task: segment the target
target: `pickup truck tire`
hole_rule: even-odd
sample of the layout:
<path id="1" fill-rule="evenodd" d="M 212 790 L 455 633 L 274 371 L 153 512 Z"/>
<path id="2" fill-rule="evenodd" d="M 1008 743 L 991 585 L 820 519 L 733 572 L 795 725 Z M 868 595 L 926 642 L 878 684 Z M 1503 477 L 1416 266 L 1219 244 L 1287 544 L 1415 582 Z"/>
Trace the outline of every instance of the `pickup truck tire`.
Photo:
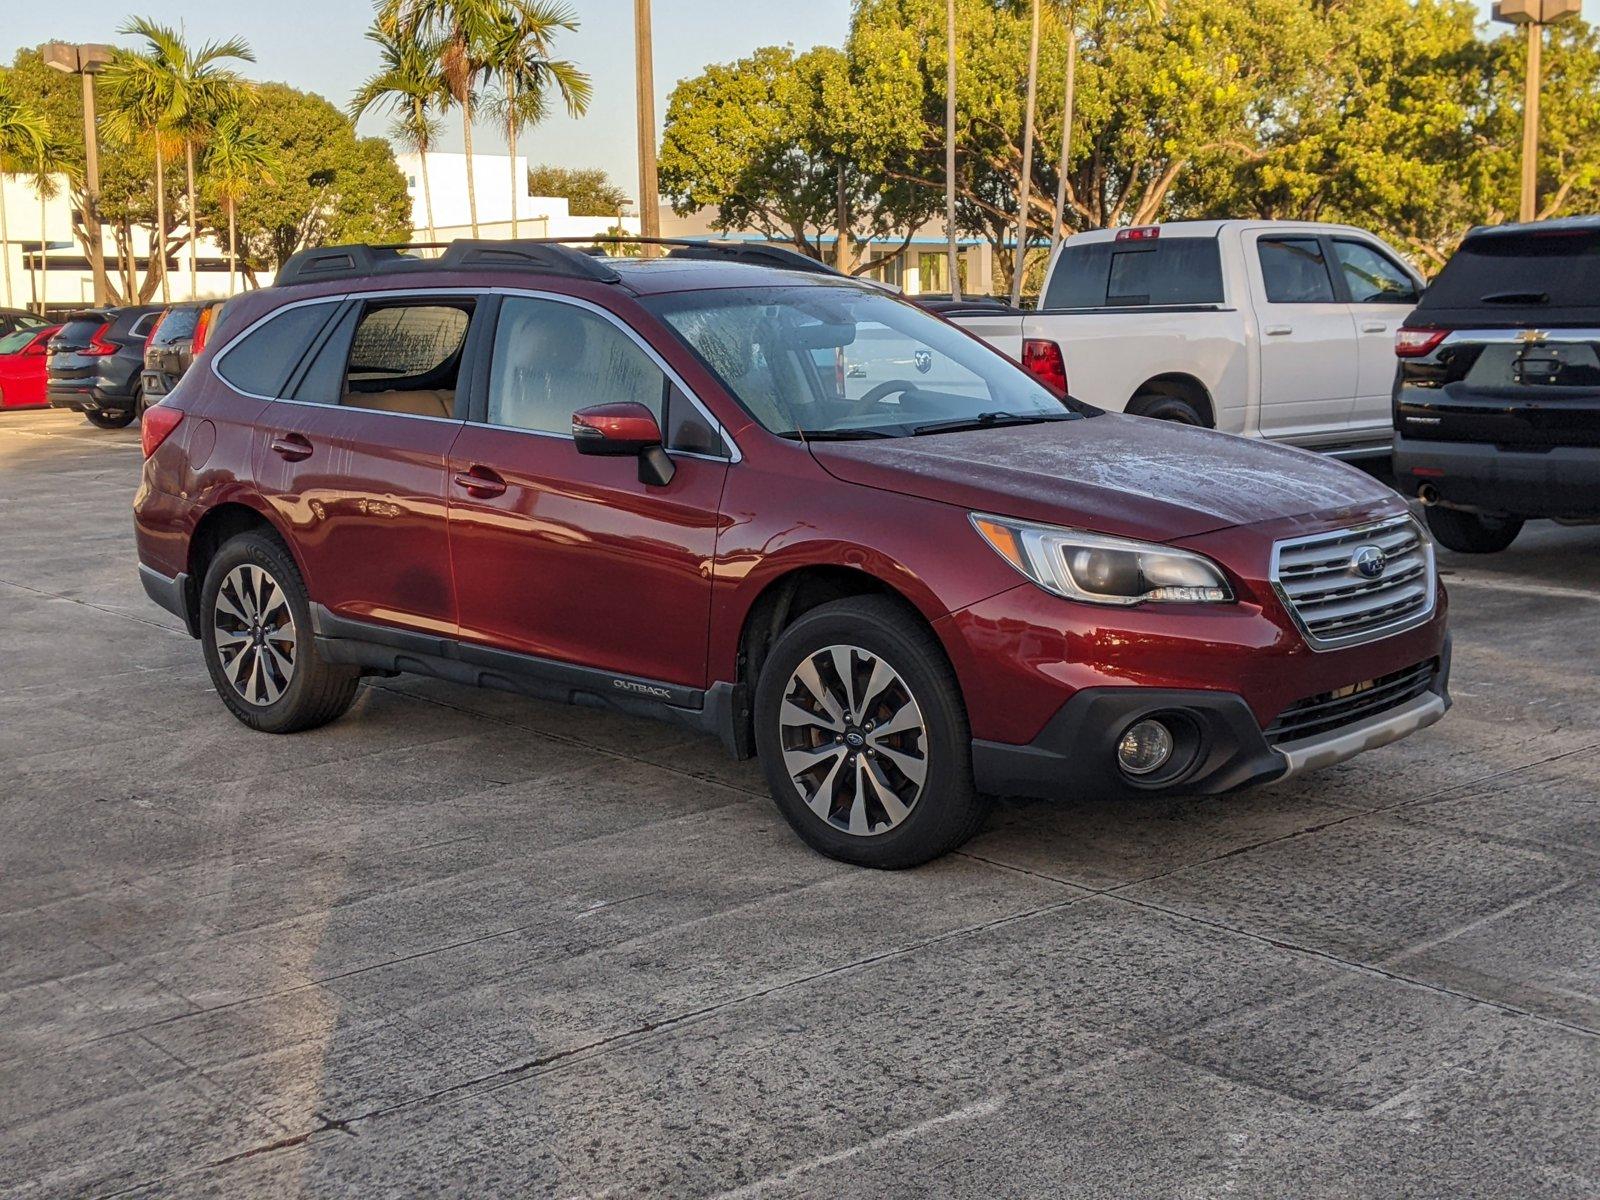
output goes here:
<path id="1" fill-rule="evenodd" d="M 1426 522 L 1435 539 L 1446 548 L 1461 553 L 1485 554 L 1499 552 L 1510 546 L 1522 529 L 1524 520 L 1516 517 L 1495 517 L 1457 509 L 1430 507 L 1425 510 Z"/>
<path id="2" fill-rule="evenodd" d="M 1202 427 L 1206 426 L 1207 422 L 1197 407 L 1188 400 L 1171 395 L 1146 393 L 1135 396 L 1125 409 L 1128 413 L 1155 419 Z"/>
<path id="3" fill-rule="evenodd" d="M 973 783 L 969 721 L 955 676 L 934 633 L 888 597 L 857 597 L 825 603 L 808 611 L 779 635 L 761 668 L 755 695 L 755 731 L 758 754 L 777 808 L 803 840 L 825 856 L 867 867 L 892 870 L 919 866 L 956 848 L 978 832 L 988 807 Z"/>

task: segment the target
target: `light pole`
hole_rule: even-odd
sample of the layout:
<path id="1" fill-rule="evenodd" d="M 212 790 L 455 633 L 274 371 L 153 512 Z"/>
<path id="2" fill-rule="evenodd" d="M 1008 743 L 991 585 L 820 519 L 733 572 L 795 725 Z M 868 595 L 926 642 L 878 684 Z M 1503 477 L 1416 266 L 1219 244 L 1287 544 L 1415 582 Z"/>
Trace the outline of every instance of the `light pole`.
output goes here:
<path id="1" fill-rule="evenodd" d="M 1579 14 L 1582 0 L 1495 0 L 1492 11 L 1492 20 L 1502 23 L 1527 26 L 1527 50 L 1521 167 L 1520 221 L 1533 221 L 1537 214 L 1537 164 L 1543 35 L 1544 27 Z"/>
<path id="2" fill-rule="evenodd" d="M 639 167 L 639 204 L 641 236 L 651 238 L 660 237 L 658 181 L 655 138 L 655 118 L 653 72 L 653 48 L 650 0 L 635 0 L 636 87 Z M 658 247 L 647 242 L 643 247 L 644 257 L 655 257 Z"/>
<path id="3" fill-rule="evenodd" d="M 72 44 L 55 42 L 43 46 L 42 55 L 47 66 L 60 71 L 81 76 L 85 153 L 85 193 L 82 217 L 93 279 L 94 302 L 98 306 L 104 306 L 109 300 L 109 283 L 105 268 L 99 213 L 99 178 L 98 147 L 93 76 L 101 71 L 112 59 L 112 46 L 101 44 Z"/>
<path id="4" fill-rule="evenodd" d="M 946 219 L 951 297 L 953 301 L 959 301 L 962 295 L 956 213 L 956 93 L 957 73 L 956 0 L 947 0 L 946 29 L 946 145 L 945 149 L 946 193 Z"/>

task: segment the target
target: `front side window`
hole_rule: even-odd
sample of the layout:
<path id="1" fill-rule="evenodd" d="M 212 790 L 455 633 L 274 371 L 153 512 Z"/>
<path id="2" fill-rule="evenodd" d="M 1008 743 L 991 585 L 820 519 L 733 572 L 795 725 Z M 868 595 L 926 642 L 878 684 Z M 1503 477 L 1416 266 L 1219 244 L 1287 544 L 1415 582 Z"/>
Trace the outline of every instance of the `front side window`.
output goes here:
<path id="1" fill-rule="evenodd" d="M 889 437 L 928 433 L 957 425 L 1075 418 L 1076 414 L 1018 366 L 930 313 L 873 290 L 848 284 L 724 289 L 649 297 L 643 302 L 700 358 L 747 411 L 768 430 L 785 436 L 841 437 Z"/>
<path id="2" fill-rule="evenodd" d="M 1365 243 L 1336 238 L 1332 246 L 1352 301 L 1357 303 L 1416 304 L 1418 297 L 1417 288 L 1409 274 L 1389 256 Z"/>
<path id="3" fill-rule="evenodd" d="M 1294 304 L 1301 303 L 1331 303 L 1337 299 L 1319 238 L 1261 238 L 1258 243 L 1258 253 L 1267 298 L 1270 303 Z"/>

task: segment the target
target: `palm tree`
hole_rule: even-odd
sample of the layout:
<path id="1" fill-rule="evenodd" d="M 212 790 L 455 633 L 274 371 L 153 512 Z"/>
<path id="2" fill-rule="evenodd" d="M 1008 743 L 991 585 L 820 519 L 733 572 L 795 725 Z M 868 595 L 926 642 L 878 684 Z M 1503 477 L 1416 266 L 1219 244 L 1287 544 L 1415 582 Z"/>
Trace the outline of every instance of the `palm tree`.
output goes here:
<path id="1" fill-rule="evenodd" d="M 163 302 L 171 301 L 167 269 L 168 245 L 165 168 L 166 157 L 176 146 L 170 127 L 170 79 L 154 56 L 117 48 L 102 77 L 108 103 L 102 127 L 107 136 L 126 145 L 148 142 L 153 152 L 155 226 L 150 248 L 151 270 L 158 269 Z M 128 276 L 131 293 L 134 277 Z M 130 259 L 137 263 L 130 245 Z"/>
<path id="2" fill-rule="evenodd" d="M 148 18 L 136 18 L 123 25 L 118 32 L 144 37 L 148 48 L 141 57 L 148 62 L 146 86 L 152 90 L 160 112 L 155 123 L 180 138 L 185 152 L 190 284 L 190 295 L 197 293 L 197 217 L 195 155 L 197 146 L 205 142 L 224 113 L 237 106 L 241 83 L 235 71 L 220 65 L 226 58 L 254 62 L 253 52 L 245 41 L 236 37 L 223 42 L 210 42 L 192 50 L 179 33 Z"/>
<path id="3" fill-rule="evenodd" d="M 251 123 L 246 108 L 236 107 L 223 114 L 216 124 L 207 151 L 205 163 L 206 175 L 215 194 L 224 204 L 228 222 L 229 295 L 235 290 L 238 265 L 236 209 L 237 200 L 256 183 L 272 184 L 276 173 L 281 169 L 277 155 L 263 136 Z"/>
<path id="4" fill-rule="evenodd" d="M 37 160 L 43 153 L 50 136 L 48 121 L 41 113 L 16 98 L 4 77 L 0 75 L 0 259 L 4 263 L 5 306 L 15 306 L 9 247 L 8 219 L 4 191 L 5 180 L 11 172 Z"/>
<path id="5" fill-rule="evenodd" d="M 577 30 L 579 23 L 574 10 L 548 0 L 508 0 L 494 23 L 494 31 L 487 48 L 487 65 L 500 86 L 493 108 L 506 132 L 510 165 L 511 236 L 518 237 L 518 200 L 526 191 L 526 179 L 518 180 L 517 141 L 519 131 L 542 120 L 548 111 L 548 92 L 552 86 L 559 92 L 569 116 L 578 117 L 586 111 L 592 92 L 590 78 L 570 61 L 551 58 L 556 32 Z"/>
<path id="6" fill-rule="evenodd" d="M 440 73 L 439 46 L 431 40 L 386 33 L 376 22 L 365 36 L 380 47 L 383 66 L 360 85 L 347 108 L 353 120 L 376 108 L 386 108 L 396 113 L 390 132 L 396 141 L 415 150 L 419 154 L 428 241 L 437 240 L 427 159 L 440 127 L 431 110 L 442 106 L 451 98 Z"/>
<path id="7" fill-rule="evenodd" d="M 1023 279 L 1029 232 L 1028 210 L 1032 172 L 1032 148 L 1035 116 L 1041 0 L 1031 0 L 1031 29 L 1027 78 L 1018 211 L 1017 250 L 1011 288 L 1010 302 L 1013 306 L 1018 305 Z"/>
<path id="8" fill-rule="evenodd" d="M 61 189 L 56 177 L 65 172 L 69 162 L 67 148 L 60 138 L 47 127 L 45 136 L 36 148 L 36 155 L 30 171 L 39 197 L 40 245 L 35 261 L 38 283 L 35 288 L 39 314 L 45 316 L 49 280 L 47 255 L 48 247 L 47 202 L 59 195 Z"/>
<path id="9" fill-rule="evenodd" d="M 381 0 L 378 15 L 379 27 L 388 34 L 407 39 L 436 39 L 439 45 L 439 60 L 442 79 L 454 104 L 461 109 L 470 223 L 474 238 L 479 232 L 473 164 L 472 132 L 476 97 L 475 88 L 483 79 L 488 69 L 489 50 L 500 18 L 506 7 L 506 0 Z"/>

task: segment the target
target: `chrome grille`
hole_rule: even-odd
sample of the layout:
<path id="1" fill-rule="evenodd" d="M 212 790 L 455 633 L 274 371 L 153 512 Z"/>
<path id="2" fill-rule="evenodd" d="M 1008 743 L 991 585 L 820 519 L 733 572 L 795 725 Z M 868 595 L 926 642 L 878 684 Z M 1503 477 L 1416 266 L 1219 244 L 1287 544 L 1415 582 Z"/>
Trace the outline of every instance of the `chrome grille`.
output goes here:
<path id="1" fill-rule="evenodd" d="M 1418 625 L 1432 614 L 1435 602 L 1436 578 L 1432 544 L 1413 517 L 1404 516 L 1373 524 L 1280 541 L 1274 545 L 1271 576 L 1275 589 L 1312 648 L 1327 649 L 1372 640 Z M 1382 572 L 1370 577 L 1357 570 L 1356 560 L 1370 547 L 1382 553 Z"/>
<path id="2" fill-rule="evenodd" d="M 1407 669 L 1334 692 L 1321 694 L 1296 702 L 1277 717 L 1263 732 L 1268 743 L 1274 745 L 1332 732 L 1360 720 L 1408 702 L 1431 689 L 1438 667 L 1439 659 L 1431 659 Z"/>

